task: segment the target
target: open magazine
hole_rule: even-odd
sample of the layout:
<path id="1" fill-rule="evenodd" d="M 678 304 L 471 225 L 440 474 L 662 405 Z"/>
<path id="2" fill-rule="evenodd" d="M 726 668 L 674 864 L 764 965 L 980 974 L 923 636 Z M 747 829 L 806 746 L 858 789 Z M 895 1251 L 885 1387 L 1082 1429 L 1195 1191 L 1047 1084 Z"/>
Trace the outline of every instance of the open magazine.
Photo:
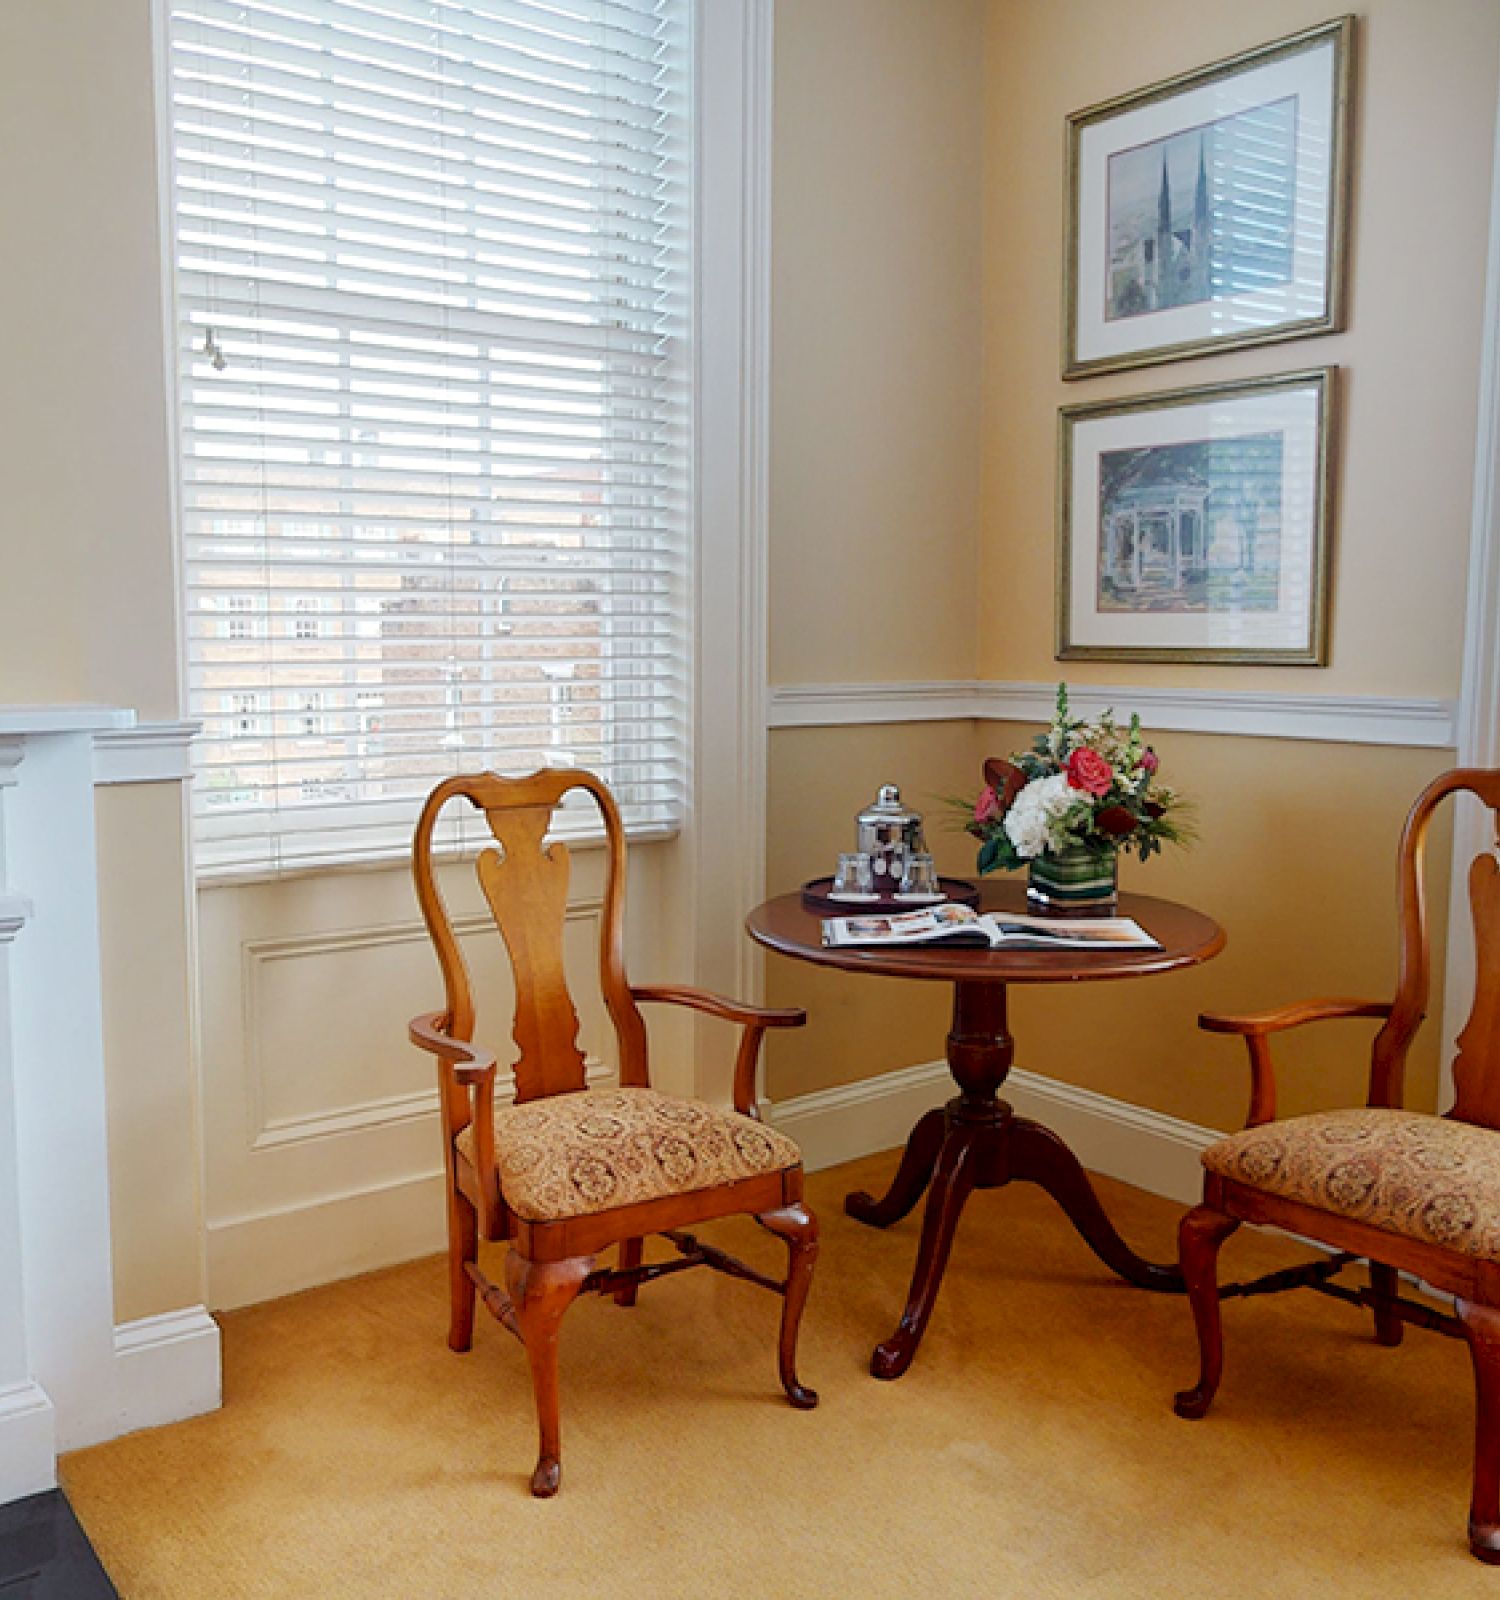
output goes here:
<path id="1" fill-rule="evenodd" d="M 822 944 L 829 948 L 947 944 L 996 948 L 1092 950 L 1158 949 L 1162 946 L 1130 918 L 1049 919 L 1005 912 L 980 913 L 964 905 L 950 903 L 928 909 L 886 915 L 878 914 L 826 919 L 823 923 Z"/>

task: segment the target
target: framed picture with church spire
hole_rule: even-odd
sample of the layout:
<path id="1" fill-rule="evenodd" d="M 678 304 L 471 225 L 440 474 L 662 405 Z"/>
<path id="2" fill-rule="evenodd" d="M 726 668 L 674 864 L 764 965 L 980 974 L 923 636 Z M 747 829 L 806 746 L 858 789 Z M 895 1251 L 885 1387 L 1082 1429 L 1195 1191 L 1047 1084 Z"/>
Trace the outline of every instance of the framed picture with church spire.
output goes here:
<path id="1" fill-rule="evenodd" d="M 1075 113 L 1068 120 L 1068 232 L 1065 267 L 1064 378 L 1071 378 L 1204 355 L 1257 343 L 1338 331 L 1342 326 L 1353 17 L 1345 17 Z"/>

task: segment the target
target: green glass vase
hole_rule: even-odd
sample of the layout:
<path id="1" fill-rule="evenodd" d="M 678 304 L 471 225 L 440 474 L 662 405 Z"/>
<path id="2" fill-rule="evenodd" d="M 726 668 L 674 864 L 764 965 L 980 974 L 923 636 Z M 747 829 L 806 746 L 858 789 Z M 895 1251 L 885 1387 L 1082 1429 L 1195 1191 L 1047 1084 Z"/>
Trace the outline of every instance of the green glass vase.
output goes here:
<path id="1" fill-rule="evenodd" d="M 1117 853 L 1116 849 L 1079 846 L 1063 851 L 1047 851 L 1029 863 L 1027 898 L 1033 909 L 1048 914 L 1071 910 L 1104 913 L 1113 909 L 1117 898 Z"/>

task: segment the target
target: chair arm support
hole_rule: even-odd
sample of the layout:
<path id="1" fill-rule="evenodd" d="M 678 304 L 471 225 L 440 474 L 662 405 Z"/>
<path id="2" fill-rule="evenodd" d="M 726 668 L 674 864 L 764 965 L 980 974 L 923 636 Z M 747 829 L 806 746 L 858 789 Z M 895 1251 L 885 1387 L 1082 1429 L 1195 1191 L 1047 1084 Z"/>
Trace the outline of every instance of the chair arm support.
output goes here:
<path id="1" fill-rule="evenodd" d="M 758 1007 L 720 997 L 703 990 L 686 986 L 646 986 L 631 988 L 634 1000 L 680 1005 L 723 1020 L 740 1024 L 743 1029 L 734 1067 L 733 1102 L 735 1110 L 759 1121 L 759 1112 L 755 1096 L 755 1077 L 761 1043 L 766 1028 L 802 1027 L 807 1021 L 806 1011 L 794 1008 L 778 1009 Z"/>
<path id="2" fill-rule="evenodd" d="M 1246 1016 L 1231 1016 L 1204 1012 L 1199 1018 L 1199 1027 L 1209 1032 L 1238 1035 L 1246 1039 L 1251 1071 L 1251 1096 L 1245 1127 L 1254 1127 L 1273 1120 L 1276 1114 L 1276 1079 L 1268 1036 L 1315 1021 L 1355 1018 L 1386 1019 L 1393 1011 L 1390 1003 L 1337 998 L 1324 998 L 1302 1002 L 1270 1012 Z"/>
<path id="3" fill-rule="evenodd" d="M 759 1007 L 722 997 L 691 986 L 640 986 L 631 988 L 632 997 L 639 1002 L 652 1002 L 680 1005 L 728 1021 L 761 1028 L 803 1026 L 807 1020 L 806 1011 L 793 1008 L 777 1009 Z"/>
<path id="4" fill-rule="evenodd" d="M 456 1080 L 466 1085 L 479 1084 L 492 1079 L 496 1069 L 496 1061 L 492 1054 L 468 1042 L 450 1037 L 444 1030 L 449 1020 L 444 1012 L 433 1012 L 414 1017 L 409 1024 L 409 1037 L 414 1044 L 438 1056 L 454 1068 Z"/>
<path id="5" fill-rule="evenodd" d="M 1269 1012 L 1244 1016 L 1204 1013 L 1199 1016 L 1199 1026 L 1206 1031 L 1247 1036 L 1263 1036 L 1317 1021 L 1347 1018 L 1387 1018 L 1393 1009 L 1391 1003 L 1339 998 L 1321 998 L 1301 1002 Z"/>

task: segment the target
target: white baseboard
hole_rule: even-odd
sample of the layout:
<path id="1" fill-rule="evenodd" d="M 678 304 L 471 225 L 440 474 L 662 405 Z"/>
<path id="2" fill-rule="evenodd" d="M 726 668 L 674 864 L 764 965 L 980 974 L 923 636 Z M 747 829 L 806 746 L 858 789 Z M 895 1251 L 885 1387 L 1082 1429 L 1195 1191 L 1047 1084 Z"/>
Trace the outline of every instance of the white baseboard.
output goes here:
<path id="1" fill-rule="evenodd" d="M 1184 1204 L 1194 1203 L 1202 1193 L 1201 1151 L 1223 1135 L 1218 1132 L 1023 1070 L 1012 1071 L 1002 1093 L 1018 1112 L 1047 1124 L 1069 1144 L 1086 1168 Z M 810 1172 L 902 1145 L 919 1115 L 953 1097 L 957 1091 L 945 1062 L 932 1062 L 766 1105 L 765 1118 L 798 1142 Z"/>
<path id="2" fill-rule="evenodd" d="M 47 1394 L 33 1381 L 0 1389 L 0 1505 L 56 1487 L 56 1435 L 54 1409 Z"/>
<path id="3" fill-rule="evenodd" d="M 224 1310 L 272 1299 L 437 1252 L 446 1246 L 444 1177 L 441 1169 L 298 1205 L 211 1223 L 207 1231 L 209 1303 Z"/>
<path id="4" fill-rule="evenodd" d="M 119 1409 L 119 1434 L 180 1421 L 218 1409 L 222 1402 L 220 1328 L 203 1306 L 195 1306 L 118 1325 L 114 1332 Z"/>
<path id="5" fill-rule="evenodd" d="M 445 1242 L 443 1179 L 439 1170 L 296 1206 L 212 1223 L 208 1230 L 208 1264 L 211 1304 L 225 1310 L 281 1296 L 439 1251 Z M 1193 1203 L 1201 1193 L 1200 1152 L 1221 1135 L 1209 1129 L 1019 1069 L 1009 1076 L 1003 1093 L 1018 1112 L 1044 1122 L 1064 1138 L 1088 1169 L 1185 1204 Z M 902 1145 L 918 1117 L 956 1093 L 946 1063 L 934 1061 L 763 1106 L 764 1117 L 798 1142 L 811 1172 Z"/>

